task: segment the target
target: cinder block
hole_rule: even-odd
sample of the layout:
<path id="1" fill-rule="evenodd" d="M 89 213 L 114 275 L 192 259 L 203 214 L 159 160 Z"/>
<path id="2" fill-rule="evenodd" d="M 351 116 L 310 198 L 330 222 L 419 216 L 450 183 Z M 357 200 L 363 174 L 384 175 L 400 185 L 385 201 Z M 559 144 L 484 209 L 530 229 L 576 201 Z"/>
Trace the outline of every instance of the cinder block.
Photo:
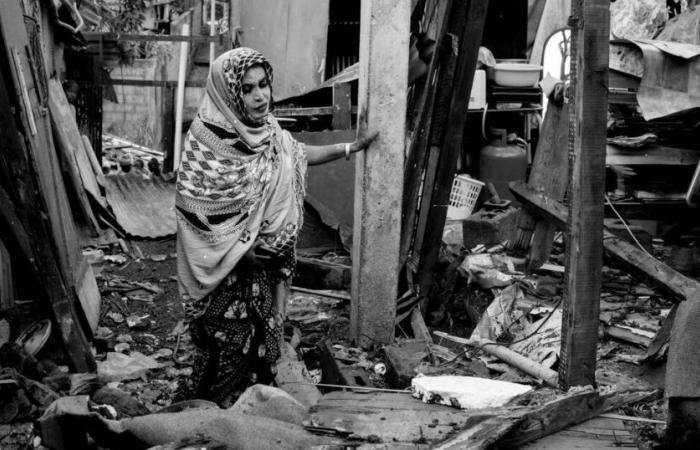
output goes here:
<path id="1" fill-rule="evenodd" d="M 468 249 L 480 244 L 488 245 L 493 244 L 498 244 L 514 238 L 517 227 L 519 209 L 511 208 L 503 210 L 488 211 L 483 209 L 474 213 L 462 221 L 463 227 L 463 239 L 464 247 Z"/>

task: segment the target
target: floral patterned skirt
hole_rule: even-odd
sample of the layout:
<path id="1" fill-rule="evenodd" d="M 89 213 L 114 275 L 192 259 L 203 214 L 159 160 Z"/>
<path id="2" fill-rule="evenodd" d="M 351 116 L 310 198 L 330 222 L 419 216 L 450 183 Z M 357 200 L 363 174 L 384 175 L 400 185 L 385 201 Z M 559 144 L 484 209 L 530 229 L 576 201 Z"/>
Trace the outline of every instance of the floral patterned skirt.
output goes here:
<path id="1" fill-rule="evenodd" d="M 190 333 L 196 348 L 192 378 L 182 385 L 176 399 L 198 398 L 213 401 L 224 407 L 230 406 L 249 386 L 257 383 L 270 384 L 274 379 L 273 368 L 279 356 L 279 347 L 282 336 L 282 324 L 276 316 L 274 292 L 277 284 L 294 271 L 296 261 L 293 250 L 280 257 L 274 267 L 237 274 L 234 282 L 227 279 L 208 295 L 208 306 L 204 314 L 190 323 Z"/>

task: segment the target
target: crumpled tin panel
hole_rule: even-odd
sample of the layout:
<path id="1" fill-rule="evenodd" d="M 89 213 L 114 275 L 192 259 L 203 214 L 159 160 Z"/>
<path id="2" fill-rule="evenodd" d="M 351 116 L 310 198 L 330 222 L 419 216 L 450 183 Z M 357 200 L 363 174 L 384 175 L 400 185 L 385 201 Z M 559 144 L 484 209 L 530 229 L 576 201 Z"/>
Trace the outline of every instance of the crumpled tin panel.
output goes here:
<path id="1" fill-rule="evenodd" d="M 114 213 L 119 224 L 128 234 L 136 237 L 157 238 L 175 234 L 176 230 L 175 201 L 175 184 L 165 182 L 159 179 L 145 179 L 139 174 L 120 174 L 105 176 L 105 185 L 107 201 Z"/>

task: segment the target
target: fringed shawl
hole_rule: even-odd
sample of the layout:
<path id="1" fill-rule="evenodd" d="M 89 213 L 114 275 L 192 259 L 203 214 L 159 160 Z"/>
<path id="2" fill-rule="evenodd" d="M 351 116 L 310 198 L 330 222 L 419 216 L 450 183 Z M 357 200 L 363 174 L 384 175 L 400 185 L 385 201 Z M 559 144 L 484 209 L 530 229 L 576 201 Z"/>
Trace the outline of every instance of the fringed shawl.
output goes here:
<path id="1" fill-rule="evenodd" d="M 201 107 L 187 134 L 178 174 L 176 202 L 178 230 L 177 243 L 179 288 L 186 314 L 190 317 L 200 316 L 208 306 L 201 300 L 225 279 L 235 280 L 235 267 L 257 238 L 262 238 L 269 245 L 279 250 L 293 248 L 302 223 L 306 164 L 304 147 L 281 128 L 272 114 L 260 123 L 253 123 L 243 110 L 239 86 L 245 72 L 254 65 L 262 65 L 272 82 L 272 70 L 263 56 L 251 49 L 240 48 L 225 53 L 215 60 Z"/>

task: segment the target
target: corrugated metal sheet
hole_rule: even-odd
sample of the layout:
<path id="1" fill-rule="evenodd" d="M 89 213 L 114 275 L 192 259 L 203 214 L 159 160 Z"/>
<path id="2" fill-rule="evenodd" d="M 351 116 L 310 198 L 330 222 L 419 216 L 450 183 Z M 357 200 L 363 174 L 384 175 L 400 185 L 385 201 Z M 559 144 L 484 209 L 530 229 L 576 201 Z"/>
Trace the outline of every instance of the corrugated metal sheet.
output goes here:
<path id="1" fill-rule="evenodd" d="M 112 209 L 120 226 L 129 234 L 136 237 L 158 238 L 174 234 L 176 230 L 175 203 L 175 184 L 165 182 L 159 179 L 145 179 L 139 174 L 120 174 L 105 176 L 106 184 L 107 202 Z"/>

